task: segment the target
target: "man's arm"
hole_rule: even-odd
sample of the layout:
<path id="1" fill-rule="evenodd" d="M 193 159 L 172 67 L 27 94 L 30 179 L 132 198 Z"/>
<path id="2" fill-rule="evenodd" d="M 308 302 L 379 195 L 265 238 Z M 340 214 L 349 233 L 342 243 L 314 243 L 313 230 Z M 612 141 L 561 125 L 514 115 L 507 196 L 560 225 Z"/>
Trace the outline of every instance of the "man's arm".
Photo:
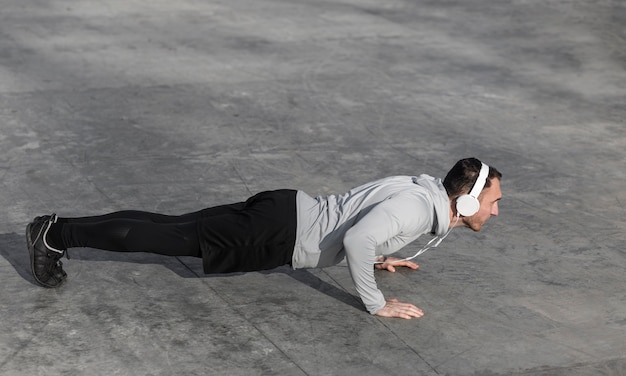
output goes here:
<path id="1" fill-rule="evenodd" d="M 374 275 L 375 253 L 377 246 L 384 243 L 402 233 L 403 226 L 418 226 L 414 215 L 420 208 L 407 208 L 407 200 L 393 198 L 380 203 L 354 225 L 346 234 L 344 238 L 344 246 L 349 269 L 357 291 L 369 312 L 380 316 L 410 318 L 424 315 L 419 308 L 407 303 L 401 303 L 396 300 L 386 301 L 382 293 L 377 287 Z M 386 270 L 395 270 L 395 266 L 409 266 L 414 265 L 417 270 L 417 264 L 401 262 L 397 265 L 385 265 Z"/>

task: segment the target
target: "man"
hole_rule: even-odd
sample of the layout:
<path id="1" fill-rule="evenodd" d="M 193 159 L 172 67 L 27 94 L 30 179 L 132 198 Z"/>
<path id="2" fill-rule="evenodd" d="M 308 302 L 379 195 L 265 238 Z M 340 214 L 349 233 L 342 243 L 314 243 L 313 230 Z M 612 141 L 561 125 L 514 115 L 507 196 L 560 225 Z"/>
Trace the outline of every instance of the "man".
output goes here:
<path id="1" fill-rule="evenodd" d="M 209 208 L 179 216 L 173 216 L 137 211 L 123 211 L 97 216 L 74 218 L 61 218 L 54 215 L 37 217 L 25 228 L 33 275 L 38 283 L 45 287 L 56 287 L 63 283 L 67 276 L 59 260 L 71 247 L 87 247 L 120 252 L 149 252 L 173 256 L 193 256 L 202 258 L 205 273 L 223 273 L 265 270 L 288 264 L 295 269 L 324 267 L 337 264 L 345 258 L 358 293 L 369 313 L 385 317 L 413 318 L 422 316 L 423 312 L 412 304 L 399 302 L 395 299 L 385 300 L 375 281 L 374 269 L 393 271 L 400 266 L 416 270 L 419 266 L 408 259 L 386 257 L 426 233 L 436 234 L 441 241 L 454 227 L 463 226 L 478 232 L 489 217 L 498 215 L 498 202 L 501 198 L 500 181 L 502 176 L 500 172 L 474 158 L 467 158 L 457 162 L 442 181 L 427 175 L 389 177 L 359 186 L 342 195 L 311 197 L 302 191 L 286 190 L 262 192 L 243 202 Z"/>

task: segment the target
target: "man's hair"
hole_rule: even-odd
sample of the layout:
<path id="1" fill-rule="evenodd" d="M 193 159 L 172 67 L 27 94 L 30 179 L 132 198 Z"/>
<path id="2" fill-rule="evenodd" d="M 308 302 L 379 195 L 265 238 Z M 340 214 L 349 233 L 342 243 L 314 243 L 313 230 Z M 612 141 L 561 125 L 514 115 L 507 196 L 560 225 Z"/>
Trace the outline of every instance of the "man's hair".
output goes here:
<path id="1" fill-rule="evenodd" d="M 475 158 L 466 158 L 458 161 L 447 174 L 443 181 L 443 184 L 447 192 L 449 198 L 453 198 L 457 197 L 470 191 L 476 181 L 482 165 L 481 161 Z M 500 180 L 503 175 L 495 168 L 489 165 L 489 174 L 484 188 L 490 187 L 491 183 L 491 179 L 496 178 Z"/>

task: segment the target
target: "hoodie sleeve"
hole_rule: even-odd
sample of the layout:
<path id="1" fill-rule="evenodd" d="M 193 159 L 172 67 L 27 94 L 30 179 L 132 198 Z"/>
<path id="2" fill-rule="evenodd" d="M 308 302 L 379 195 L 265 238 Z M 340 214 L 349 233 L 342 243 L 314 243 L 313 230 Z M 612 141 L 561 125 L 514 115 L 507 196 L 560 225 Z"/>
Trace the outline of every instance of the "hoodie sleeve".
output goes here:
<path id="1" fill-rule="evenodd" d="M 402 235 L 407 233 L 424 232 L 428 229 L 433 210 L 424 199 L 413 197 L 395 196 L 378 204 L 354 225 L 344 236 L 343 243 L 350 272 L 357 291 L 368 311 L 373 315 L 385 306 L 386 301 L 382 293 L 377 287 L 374 275 L 374 264 L 376 256 L 376 250 L 378 246 L 390 242 L 405 242 L 402 246 L 406 245 L 406 240 L 402 240 Z"/>

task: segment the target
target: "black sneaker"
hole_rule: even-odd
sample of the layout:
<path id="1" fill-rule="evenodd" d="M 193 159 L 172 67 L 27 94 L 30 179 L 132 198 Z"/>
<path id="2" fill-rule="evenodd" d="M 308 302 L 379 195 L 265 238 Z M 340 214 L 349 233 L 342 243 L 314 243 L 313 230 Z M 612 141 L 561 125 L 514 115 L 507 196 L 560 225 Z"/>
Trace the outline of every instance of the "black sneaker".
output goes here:
<path id="1" fill-rule="evenodd" d="M 37 217 L 26 227 L 26 238 L 30 256 L 31 266 L 31 270 L 37 283 L 45 287 L 52 288 L 57 287 L 63 283 L 68 276 L 63 269 L 60 259 L 65 253 L 65 250 L 58 250 L 49 246 L 45 240 L 48 231 L 51 225 L 56 222 L 57 218 L 54 213 L 50 216 L 45 216 Z"/>

